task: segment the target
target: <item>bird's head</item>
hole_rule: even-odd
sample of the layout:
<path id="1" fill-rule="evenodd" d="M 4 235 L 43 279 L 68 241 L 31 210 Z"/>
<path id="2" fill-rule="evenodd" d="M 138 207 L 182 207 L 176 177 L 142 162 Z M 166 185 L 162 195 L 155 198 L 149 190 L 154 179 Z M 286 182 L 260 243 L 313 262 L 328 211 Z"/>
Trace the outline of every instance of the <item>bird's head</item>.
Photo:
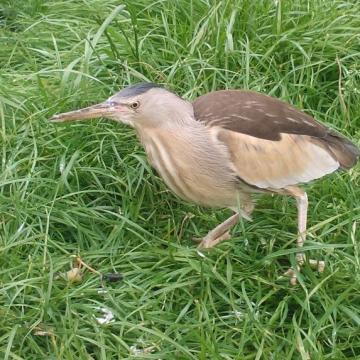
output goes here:
<path id="1" fill-rule="evenodd" d="M 112 96 L 104 102 L 74 111 L 58 114 L 50 118 L 50 122 L 60 122 L 77 121 L 102 117 L 108 118 L 131 126 L 137 128 L 165 126 L 163 125 L 176 122 L 180 122 L 193 118 L 193 109 L 192 105 L 175 94 L 156 84 L 150 83 L 140 83 L 128 87 L 124 89 Z"/>

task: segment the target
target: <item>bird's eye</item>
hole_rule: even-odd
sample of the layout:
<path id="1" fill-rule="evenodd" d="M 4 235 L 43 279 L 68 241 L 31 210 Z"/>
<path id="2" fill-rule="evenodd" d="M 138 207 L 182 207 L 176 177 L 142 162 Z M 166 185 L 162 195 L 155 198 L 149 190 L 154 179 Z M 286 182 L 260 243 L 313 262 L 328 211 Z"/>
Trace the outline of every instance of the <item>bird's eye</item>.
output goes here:
<path id="1" fill-rule="evenodd" d="M 131 103 L 130 106 L 132 109 L 136 109 L 140 106 L 140 102 L 138 101 Z"/>

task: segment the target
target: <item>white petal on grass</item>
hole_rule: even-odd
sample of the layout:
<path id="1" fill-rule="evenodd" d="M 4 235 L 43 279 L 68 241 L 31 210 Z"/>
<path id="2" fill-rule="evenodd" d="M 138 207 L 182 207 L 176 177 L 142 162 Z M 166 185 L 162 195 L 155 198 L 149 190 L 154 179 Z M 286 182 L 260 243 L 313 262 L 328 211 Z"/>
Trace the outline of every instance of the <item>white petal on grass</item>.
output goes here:
<path id="1" fill-rule="evenodd" d="M 103 288 L 99 288 L 97 291 L 98 294 L 106 294 L 108 291 L 107 290 Z"/>
<path id="2" fill-rule="evenodd" d="M 149 354 L 153 352 L 155 347 L 154 346 L 150 346 L 146 348 L 139 348 L 135 345 L 131 345 L 133 346 L 130 346 L 130 351 L 132 355 L 139 356 Z"/>
<path id="3" fill-rule="evenodd" d="M 21 224 L 17 230 L 16 232 L 17 234 L 21 232 L 23 229 L 25 225 L 24 221 L 22 224 L 21 222 Z"/>
<path id="4" fill-rule="evenodd" d="M 64 171 L 65 167 L 65 159 L 63 158 L 60 163 L 59 168 L 60 174 L 62 175 Z"/>
<path id="5" fill-rule="evenodd" d="M 200 257 L 205 258 L 206 258 L 206 257 L 203 253 L 198 250 L 197 249 L 197 253 Z"/>
<path id="6" fill-rule="evenodd" d="M 142 349 L 138 349 L 135 345 L 131 345 L 133 346 L 130 346 L 130 352 L 134 355 L 141 355 L 143 353 Z"/>
<path id="7" fill-rule="evenodd" d="M 238 319 L 238 320 L 243 321 L 245 317 L 245 316 L 244 312 L 236 310 L 231 313 Z"/>
<path id="8" fill-rule="evenodd" d="M 98 323 L 101 324 L 101 325 L 110 323 L 114 321 L 114 316 L 111 310 L 101 307 L 96 307 L 96 311 L 97 310 L 103 314 L 103 316 L 101 317 L 97 317 L 95 318 Z"/>

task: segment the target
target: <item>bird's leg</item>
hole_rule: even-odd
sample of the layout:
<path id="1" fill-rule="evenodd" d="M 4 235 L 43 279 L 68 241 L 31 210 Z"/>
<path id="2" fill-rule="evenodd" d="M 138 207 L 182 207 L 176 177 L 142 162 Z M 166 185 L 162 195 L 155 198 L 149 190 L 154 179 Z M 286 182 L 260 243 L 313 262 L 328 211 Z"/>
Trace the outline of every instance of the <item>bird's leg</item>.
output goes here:
<path id="1" fill-rule="evenodd" d="M 241 216 L 240 213 L 236 213 L 230 217 L 222 223 L 220 224 L 208 233 L 201 241 L 199 245 L 199 248 L 204 249 L 210 248 L 216 245 L 222 241 L 227 240 L 230 238 L 230 234 L 228 230 L 234 226 L 238 221 L 240 216 Z"/>
<path id="2" fill-rule="evenodd" d="M 307 219 L 308 200 L 306 192 L 302 191 L 300 188 L 294 187 L 288 187 L 287 189 L 289 194 L 295 197 L 297 203 L 298 219 L 298 229 L 297 246 L 300 250 L 304 244 L 306 239 Z M 309 265 L 314 268 L 317 268 L 320 273 L 324 270 L 325 265 L 324 261 L 320 261 L 309 259 Z M 300 271 L 300 267 L 305 263 L 306 258 L 304 252 L 298 252 L 296 255 L 297 271 Z M 290 277 L 290 281 L 292 285 L 295 285 L 297 281 L 296 275 L 296 271 L 292 267 L 284 274 Z"/>
<path id="3" fill-rule="evenodd" d="M 298 229 L 297 246 L 298 248 L 302 248 L 305 242 L 306 238 L 307 220 L 308 198 L 306 192 L 305 192 L 299 196 L 296 197 L 298 216 Z M 303 252 L 300 252 L 296 254 L 296 259 L 297 263 L 301 266 L 304 262 L 305 260 L 305 256 Z"/>
<path id="4" fill-rule="evenodd" d="M 231 237 L 229 230 L 237 223 L 240 217 L 244 218 L 251 221 L 250 215 L 254 208 L 254 204 L 250 195 L 246 193 L 240 193 L 239 196 L 240 206 L 232 208 L 236 213 L 230 217 L 222 223 L 209 232 L 205 237 L 200 240 L 199 248 L 204 249 L 210 248 L 225 240 L 229 240 Z"/>

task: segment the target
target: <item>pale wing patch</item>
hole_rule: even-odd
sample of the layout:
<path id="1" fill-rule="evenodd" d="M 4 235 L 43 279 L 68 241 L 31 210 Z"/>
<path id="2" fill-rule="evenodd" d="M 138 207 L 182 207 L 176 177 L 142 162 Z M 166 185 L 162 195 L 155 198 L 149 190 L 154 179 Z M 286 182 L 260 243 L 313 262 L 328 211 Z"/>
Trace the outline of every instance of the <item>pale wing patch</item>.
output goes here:
<path id="1" fill-rule="evenodd" d="M 275 141 L 258 138 L 248 135 L 231 131 L 214 126 L 213 130 L 220 141 L 226 144 L 230 152 L 231 159 L 240 178 L 252 185 L 262 188 L 269 188 L 278 189 L 287 186 L 310 181 L 321 177 L 334 171 L 339 168 L 339 163 L 331 155 L 327 150 L 311 142 L 311 137 L 305 135 L 281 134 L 281 140 Z"/>

